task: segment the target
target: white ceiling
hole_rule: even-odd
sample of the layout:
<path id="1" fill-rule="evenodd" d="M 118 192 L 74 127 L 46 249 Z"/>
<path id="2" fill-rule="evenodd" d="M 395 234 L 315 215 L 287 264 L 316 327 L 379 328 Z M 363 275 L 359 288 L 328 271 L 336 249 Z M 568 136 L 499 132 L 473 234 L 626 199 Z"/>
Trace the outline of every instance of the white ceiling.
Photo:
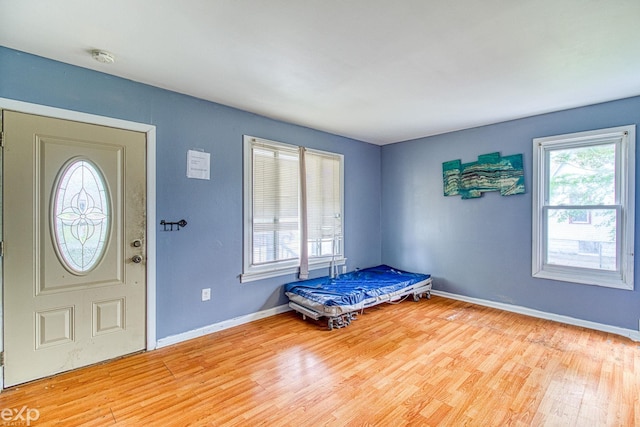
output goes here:
<path id="1" fill-rule="evenodd" d="M 380 145 L 640 94 L 640 0 L 181 0 L 0 0 L 0 45 L 190 95 L 289 122 Z M 109 66 L 95 61 L 90 56 L 91 49 L 103 49 L 113 53 L 117 61 Z"/>

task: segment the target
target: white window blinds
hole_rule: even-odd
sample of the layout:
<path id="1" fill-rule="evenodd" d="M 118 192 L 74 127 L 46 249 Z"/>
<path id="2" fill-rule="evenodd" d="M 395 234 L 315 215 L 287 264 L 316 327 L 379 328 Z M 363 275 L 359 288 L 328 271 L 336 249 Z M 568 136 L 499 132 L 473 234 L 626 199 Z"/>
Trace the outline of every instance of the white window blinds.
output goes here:
<path id="1" fill-rule="evenodd" d="M 253 156 L 253 245 L 252 264 L 262 264 L 271 262 L 298 258 L 300 250 L 300 230 L 298 193 L 299 189 L 298 150 L 285 147 L 276 147 L 263 144 L 255 143 L 252 150 Z"/>
<path id="2" fill-rule="evenodd" d="M 330 256 L 341 254 L 342 231 L 340 177 L 340 160 L 333 155 L 307 151 L 306 160 L 307 194 L 307 219 L 309 251 L 310 257 Z"/>

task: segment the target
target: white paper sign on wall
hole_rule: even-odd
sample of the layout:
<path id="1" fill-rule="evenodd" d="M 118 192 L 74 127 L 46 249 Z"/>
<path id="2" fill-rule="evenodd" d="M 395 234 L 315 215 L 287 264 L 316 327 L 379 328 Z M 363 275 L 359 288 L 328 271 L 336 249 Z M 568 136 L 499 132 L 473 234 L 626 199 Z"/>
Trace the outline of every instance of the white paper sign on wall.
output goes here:
<path id="1" fill-rule="evenodd" d="M 187 155 L 187 178 L 201 179 L 210 180 L 210 153 L 202 152 L 203 151 L 188 150 Z"/>

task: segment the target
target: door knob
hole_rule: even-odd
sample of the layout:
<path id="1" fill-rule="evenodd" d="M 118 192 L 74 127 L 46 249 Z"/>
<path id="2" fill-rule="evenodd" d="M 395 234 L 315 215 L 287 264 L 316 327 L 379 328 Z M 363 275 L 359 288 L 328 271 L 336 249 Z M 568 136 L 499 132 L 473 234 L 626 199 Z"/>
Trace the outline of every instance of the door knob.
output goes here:
<path id="1" fill-rule="evenodd" d="M 142 245 L 142 243 L 140 239 L 137 239 L 133 241 L 132 244 L 133 247 L 141 247 Z"/>
<path id="2" fill-rule="evenodd" d="M 139 255 L 135 255 L 131 258 L 132 262 L 136 263 L 140 263 L 142 261 L 142 257 Z"/>

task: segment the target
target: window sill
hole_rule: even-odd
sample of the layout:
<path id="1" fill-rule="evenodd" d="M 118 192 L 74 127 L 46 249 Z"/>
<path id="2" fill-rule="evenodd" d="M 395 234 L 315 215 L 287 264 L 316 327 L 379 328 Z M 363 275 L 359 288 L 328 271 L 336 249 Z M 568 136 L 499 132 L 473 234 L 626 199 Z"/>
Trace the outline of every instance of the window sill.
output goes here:
<path id="1" fill-rule="evenodd" d="M 545 268 L 533 273 L 531 277 L 561 281 L 573 283 L 605 287 L 626 290 L 634 290 L 633 279 L 626 282 L 619 272 L 610 272 L 594 270 L 575 269 L 551 266 Z"/>
<path id="2" fill-rule="evenodd" d="M 300 269 L 299 266 L 290 266 L 288 267 L 277 267 L 269 269 L 263 269 L 255 271 L 250 271 L 240 275 L 240 282 L 244 283 L 293 274 L 298 274 Z M 326 268 L 330 268 L 331 260 L 323 260 L 314 262 L 310 261 L 309 266 L 309 271 L 311 271 Z M 346 265 L 346 258 L 340 258 L 335 260 L 335 265 L 338 266 Z"/>

